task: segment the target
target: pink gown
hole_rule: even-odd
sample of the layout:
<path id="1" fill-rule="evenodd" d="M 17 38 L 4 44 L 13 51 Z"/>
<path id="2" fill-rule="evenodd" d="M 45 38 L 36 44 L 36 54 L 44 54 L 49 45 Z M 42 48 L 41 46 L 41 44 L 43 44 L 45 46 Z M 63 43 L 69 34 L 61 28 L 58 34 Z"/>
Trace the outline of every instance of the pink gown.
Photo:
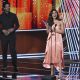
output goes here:
<path id="1" fill-rule="evenodd" d="M 61 66 L 61 70 L 64 66 L 64 59 L 63 50 L 63 46 L 62 35 L 58 33 L 52 32 L 53 33 L 49 32 L 47 40 L 46 48 L 45 53 L 45 57 L 43 63 L 43 67 L 48 68 L 50 68 L 50 63 L 52 63 L 53 63 L 54 67 L 58 70 Z M 52 36 L 51 37 L 51 35 L 52 35 Z M 52 53 L 52 54 L 51 55 L 51 53 Z M 51 62 L 51 61 L 52 61 L 53 62 Z"/>

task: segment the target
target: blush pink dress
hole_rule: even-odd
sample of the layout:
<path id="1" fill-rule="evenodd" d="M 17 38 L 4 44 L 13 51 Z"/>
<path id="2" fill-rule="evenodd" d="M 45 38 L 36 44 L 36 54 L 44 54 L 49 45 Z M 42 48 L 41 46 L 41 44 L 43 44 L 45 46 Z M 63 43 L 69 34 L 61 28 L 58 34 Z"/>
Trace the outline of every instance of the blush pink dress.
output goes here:
<path id="1" fill-rule="evenodd" d="M 49 32 L 48 36 L 47 41 L 45 52 L 45 57 L 43 63 L 43 67 L 48 68 L 50 68 L 50 63 L 52 63 L 57 70 L 60 68 L 62 69 L 64 66 L 64 59 L 63 50 L 63 46 L 62 35 L 58 33 L 52 32 L 53 33 Z"/>

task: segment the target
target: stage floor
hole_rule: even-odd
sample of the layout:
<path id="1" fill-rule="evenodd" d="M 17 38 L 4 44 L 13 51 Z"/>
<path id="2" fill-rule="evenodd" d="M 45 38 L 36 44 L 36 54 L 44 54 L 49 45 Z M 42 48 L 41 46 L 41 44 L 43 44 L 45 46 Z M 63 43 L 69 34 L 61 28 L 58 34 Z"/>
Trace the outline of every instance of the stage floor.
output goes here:
<path id="1" fill-rule="evenodd" d="M 16 80 L 42 80 L 42 77 L 45 76 L 49 76 L 50 74 L 50 70 L 47 70 L 42 67 L 42 63 L 44 58 L 44 54 L 40 53 L 42 54 L 35 55 L 37 54 L 29 55 L 31 54 L 23 55 L 18 55 L 18 63 L 19 63 L 21 64 L 18 64 L 19 72 L 19 73 Z M 62 75 L 61 80 L 80 80 L 80 61 L 78 60 L 71 60 L 69 59 L 69 55 L 64 55 L 65 61 L 65 67 L 62 71 Z M 58 76 L 58 72 L 55 70 L 54 74 L 55 72 L 55 76 Z M 8 75 L 9 78 L 11 78 L 11 74 L 10 76 Z M 1 74 L 1 69 L 0 71 L 0 76 Z M 7 80 L 9 80 L 8 78 Z M 14 80 L 13 78 L 12 80 Z"/>

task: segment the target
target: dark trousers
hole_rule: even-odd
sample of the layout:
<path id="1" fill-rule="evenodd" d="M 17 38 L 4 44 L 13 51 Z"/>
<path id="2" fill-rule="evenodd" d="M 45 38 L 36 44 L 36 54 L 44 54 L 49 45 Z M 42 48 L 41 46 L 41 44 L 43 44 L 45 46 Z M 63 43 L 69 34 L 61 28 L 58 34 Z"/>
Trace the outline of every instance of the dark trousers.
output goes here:
<path id="1" fill-rule="evenodd" d="M 1 44 L 2 50 L 3 64 L 3 68 L 6 68 L 7 66 L 7 52 L 9 46 L 9 50 L 11 55 L 12 61 L 14 72 L 17 72 L 17 59 L 16 48 L 15 50 L 16 44 L 15 46 L 16 42 L 16 37 L 15 33 L 13 33 L 11 34 L 7 36 L 6 36 L 3 34 L 1 34 Z"/>

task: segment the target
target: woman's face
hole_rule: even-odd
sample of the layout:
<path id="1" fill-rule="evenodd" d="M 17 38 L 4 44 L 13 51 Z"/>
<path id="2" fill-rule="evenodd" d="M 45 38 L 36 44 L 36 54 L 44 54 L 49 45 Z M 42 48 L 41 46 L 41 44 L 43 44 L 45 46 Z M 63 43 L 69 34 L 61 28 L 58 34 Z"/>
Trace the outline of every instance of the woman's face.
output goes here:
<path id="1" fill-rule="evenodd" d="M 53 11 L 52 14 L 53 19 L 56 19 L 57 17 L 57 12 L 55 11 Z"/>

